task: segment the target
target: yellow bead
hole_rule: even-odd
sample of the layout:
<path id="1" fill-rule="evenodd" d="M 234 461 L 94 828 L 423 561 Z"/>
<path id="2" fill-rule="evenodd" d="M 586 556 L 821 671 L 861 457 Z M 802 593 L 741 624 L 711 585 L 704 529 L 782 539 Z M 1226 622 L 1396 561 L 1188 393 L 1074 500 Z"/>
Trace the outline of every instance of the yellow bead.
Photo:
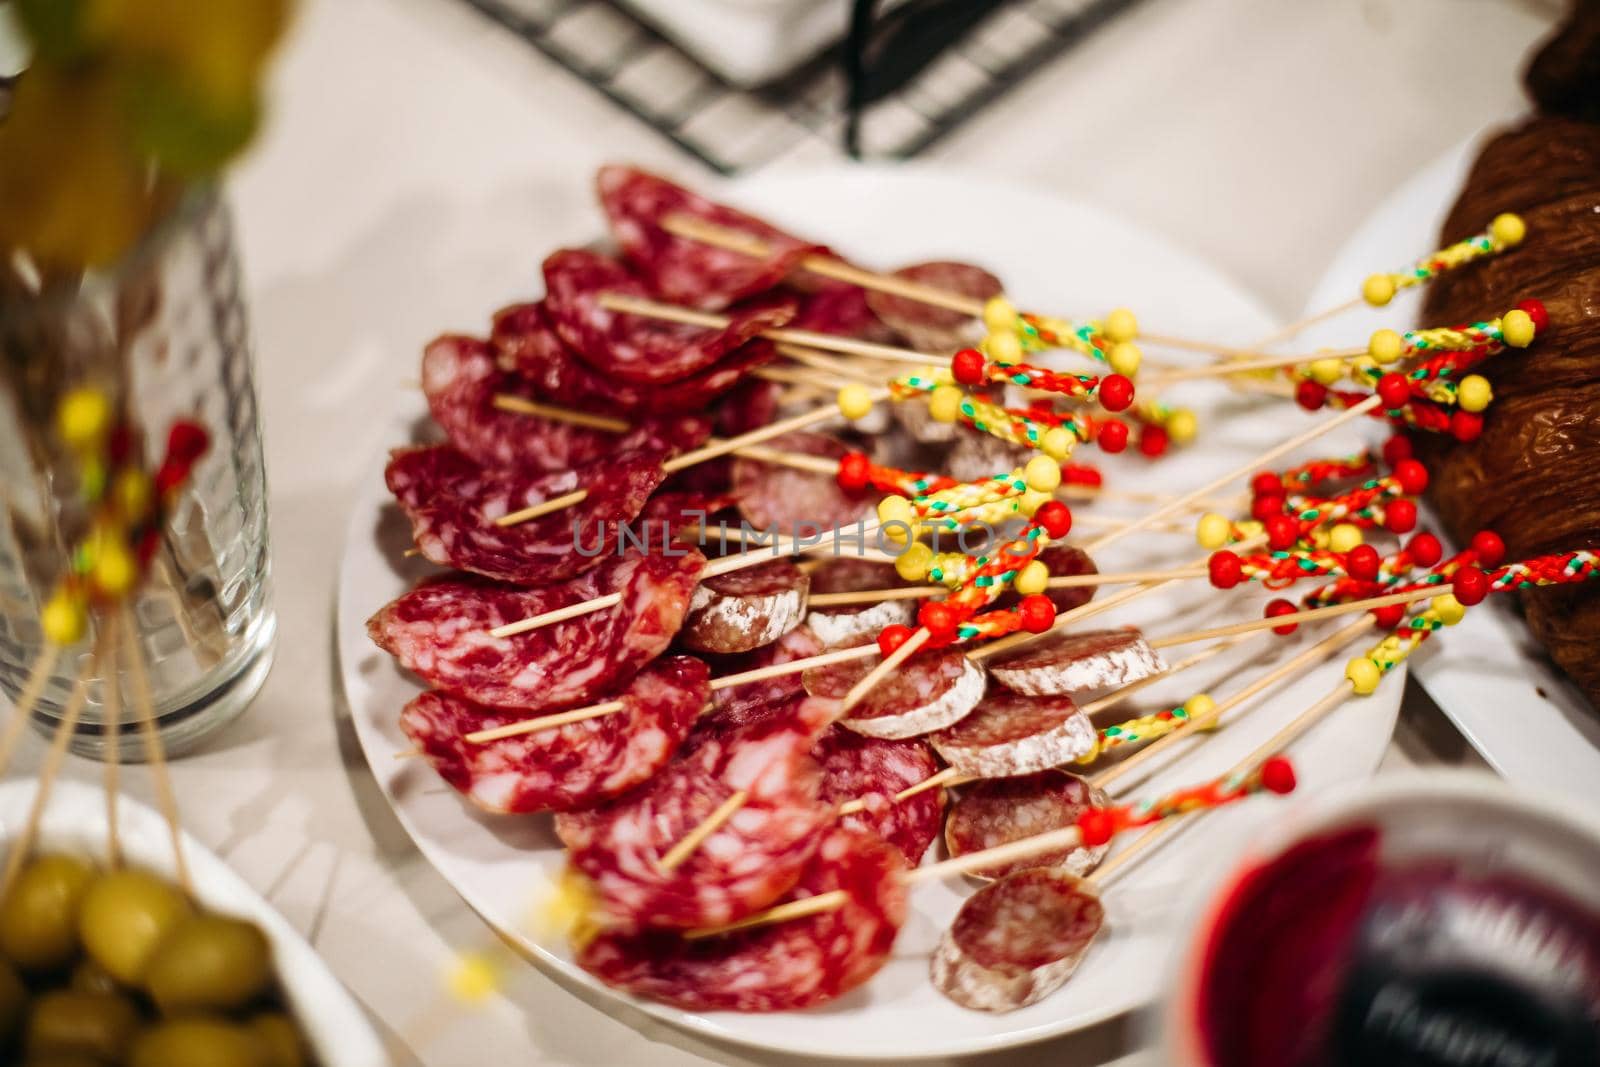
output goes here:
<path id="1" fill-rule="evenodd" d="M 1196 539 L 1200 547 L 1213 551 L 1224 547 L 1228 542 L 1232 524 L 1226 516 L 1214 512 L 1203 515 L 1197 524 Z"/>
<path id="2" fill-rule="evenodd" d="M 1138 334 L 1138 324 L 1135 314 L 1128 308 L 1117 308 L 1107 314 L 1102 324 L 1102 331 L 1108 340 L 1116 344 L 1132 341 Z"/>
<path id="3" fill-rule="evenodd" d="M 41 627 L 46 640 L 57 646 L 66 646 L 74 644 L 82 639 L 87 629 L 87 615 L 82 604 L 65 589 L 58 589 L 45 604 L 41 614 Z"/>
<path id="4" fill-rule="evenodd" d="M 1534 339 L 1536 331 L 1533 321 L 1527 313 L 1520 310 L 1512 310 L 1503 315 L 1501 324 L 1504 341 L 1509 347 L 1524 348 L 1531 344 Z"/>
<path id="5" fill-rule="evenodd" d="M 873 406 L 873 397 L 870 388 L 863 384 L 850 384 L 839 389 L 836 400 L 840 411 L 846 419 L 857 420 L 864 418 L 871 413 Z"/>
<path id="6" fill-rule="evenodd" d="M 1351 683 L 1356 695 L 1368 695 L 1375 691 L 1382 679 L 1382 671 L 1373 661 L 1365 656 L 1352 658 L 1346 665 L 1345 676 Z"/>
<path id="7" fill-rule="evenodd" d="M 1178 409 L 1171 414 L 1166 423 L 1166 429 L 1171 440 L 1177 444 L 1185 444 L 1191 442 L 1198 434 L 1198 420 L 1194 412 L 1188 409 Z"/>
<path id="8" fill-rule="evenodd" d="M 1023 356 L 1022 345 L 1016 334 L 1008 331 L 997 331 L 989 334 L 985 339 L 982 348 L 993 361 L 1010 364 L 1019 362 Z"/>
<path id="9" fill-rule="evenodd" d="M 1344 375 L 1346 368 L 1344 361 L 1334 358 L 1325 358 L 1313 361 L 1308 368 L 1308 372 L 1314 381 L 1325 386 L 1330 386 L 1338 382 Z"/>
<path id="10" fill-rule="evenodd" d="M 954 423 L 960 416 L 962 403 L 965 398 L 963 391 L 955 385 L 942 385 L 935 388 L 929 396 L 928 407 L 930 417 L 939 422 Z"/>
<path id="11" fill-rule="evenodd" d="M 1061 468 L 1058 462 L 1046 455 L 1034 455 L 1024 467 L 1024 479 L 1029 489 L 1039 492 L 1052 493 L 1061 483 Z"/>
<path id="12" fill-rule="evenodd" d="M 95 561 L 91 577 L 96 592 L 104 597 L 115 600 L 126 596 L 137 583 L 139 572 L 135 559 L 121 542 L 108 539 L 103 545 Z"/>
<path id="13" fill-rule="evenodd" d="M 899 576 L 909 582 L 919 582 L 926 578 L 933 559 L 933 551 L 926 543 L 914 542 L 895 558 L 894 566 Z"/>
<path id="14" fill-rule="evenodd" d="M 1119 342 L 1112 346 L 1107 357 L 1111 369 L 1117 373 L 1131 378 L 1137 375 L 1142 362 L 1142 353 L 1139 347 L 1131 342 Z"/>
<path id="15" fill-rule="evenodd" d="M 1463 410 L 1474 413 L 1484 411 L 1492 401 L 1493 393 L 1489 382 L 1484 377 L 1475 374 L 1464 377 L 1458 385 L 1457 399 L 1459 407 Z"/>
<path id="16" fill-rule="evenodd" d="M 1237 521 L 1234 525 L 1241 540 L 1253 538 L 1264 533 L 1265 527 L 1261 521 L 1250 519 Z"/>
<path id="17" fill-rule="evenodd" d="M 112 487 L 113 501 L 122 520 L 129 525 L 136 524 L 148 515 L 153 497 L 153 486 L 150 477 L 144 470 L 136 468 L 124 468 L 117 474 Z"/>
<path id="18" fill-rule="evenodd" d="M 1027 595 L 1045 592 L 1050 576 L 1048 567 L 1040 560 L 1033 560 L 1023 567 L 1013 579 L 1013 585 L 1018 594 Z"/>
<path id="19" fill-rule="evenodd" d="M 1018 499 L 1018 508 L 1025 516 L 1032 517 L 1039 508 L 1054 498 L 1054 493 L 1030 489 L 1023 492 Z"/>
<path id="20" fill-rule="evenodd" d="M 1072 453 L 1076 446 L 1077 439 L 1072 432 L 1061 426 L 1057 426 L 1047 431 L 1040 440 L 1040 450 L 1047 456 L 1057 461 L 1065 461 Z"/>
<path id="21" fill-rule="evenodd" d="M 993 333 L 1012 333 L 1017 327 L 1018 314 L 1014 305 L 1003 296 L 995 296 L 986 301 L 983 311 L 983 321 L 987 330 Z"/>
<path id="22" fill-rule="evenodd" d="M 1348 523 L 1341 523 L 1333 526 L 1329 533 L 1329 546 L 1332 551 L 1343 553 L 1348 552 L 1362 544 L 1364 540 L 1363 532 L 1359 527 Z"/>
<path id="23" fill-rule="evenodd" d="M 1521 243 L 1526 233 L 1525 223 L 1518 215 L 1511 213 L 1504 213 L 1495 217 L 1491 222 L 1490 233 L 1493 240 L 1502 247 L 1511 247 Z"/>
<path id="24" fill-rule="evenodd" d="M 492 960 L 482 953 L 471 953 L 465 955 L 452 967 L 447 984 L 451 994 L 460 1000 L 469 1004 L 481 1003 L 494 993 L 500 986 L 500 967 Z"/>
<path id="25" fill-rule="evenodd" d="M 1466 614 L 1466 608 L 1450 593 L 1445 593 L 1430 599 L 1430 608 L 1438 617 L 1442 623 L 1448 626 L 1452 626 L 1460 622 Z"/>
<path id="26" fill-rule="evenodd" d="M 63 442 L 74 451 L 87 452 L 97 448 L 110 428 L 112 413 L 110 399 L 102 392 L 94 388 L 82 387 L 71 390 L 63 396 L 57 411 L 57 430 Z"/>
<path id="27" fill-rule="evenodd" d="M 1364 281 L 1362 288 L 1362 297 L 1370 306 L 1379 307 L 1387 305 L 1392 299 L 1396 291 L 1394 282 L 1388 274 L 1373 274 Z"/>
<path id="28" fill-rule="evenodd" d="M 905 497 L 898 495 L 890 495 L 883 498 L 877 506 L 877 514 L 881 523 L 902 522 L 909 524 L 914 521 L 914 512 L 910 501 Z"/>
<path id="29" fill-rule="evenodd" d="M 1381 364 L 1393 363 L 1403 356 L 1405 348 L 1404 340 L 1400 334 L 1390 329 L 1381 329 L 1373 333 L 1369 341 L 1369 354 Z"/>
<path id="30" fill-rule="evenodd" d="M 1207 694 L 1201 693 L 1193 696 L 1186 702 L 1185 707 L 1191 720 L 1196 719 L 1209 714 L 1215 710 L 1215 700 Z"/>

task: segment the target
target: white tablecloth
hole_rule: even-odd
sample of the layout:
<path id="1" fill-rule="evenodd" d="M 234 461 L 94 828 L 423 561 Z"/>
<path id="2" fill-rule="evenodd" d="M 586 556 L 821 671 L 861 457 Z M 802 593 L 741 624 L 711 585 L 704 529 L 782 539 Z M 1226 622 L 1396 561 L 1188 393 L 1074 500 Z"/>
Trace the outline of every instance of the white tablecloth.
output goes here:
<path id="1" fill-rule="evenodd" d="M 533 51 L 454 0 L 308 0 L 278 71 L 272 125 L 233 185 L 250 285 L 267 441 L 279 643 L 275 670 L 248 715 L 174 771 L 186 823 L 297 923 L 384 1026 L 399 1031 L 435 998 L 440 973 L 456 948 L 483 943 L 483 928 L 413 849 L 370 780 L 342 708 L 330 633 L 337 555 L 353 486 L 380 446 L 381 414 L 415 371 L 421 343 L 444 329 L 482 330 L 489 311 L 533 289 L 540 257 L 560 243 L 589 240 L 600 226 L 587 186 L 597 163 L 631 160 L 701 180 L 690 160 Z M 1343 237 L 1393 186 L 1440 151 L 1520 107 L 1521 56 L 1549 23 L 1549 5 L 1481 0 L 1146 0 L 943 143 L 931 157 L 955 166 L 999 171 L 1125 215 L 1212 259 L 1290 318 Z M 481 1067 L 485 1064 L 778 1063 L 784 1060 L 706 1043 L 628 1012 L 582 1000 L 531 967 L 517 967 L 501 998 L 416 1051 L 429 1067 Z M 1471 759 L 1425 698 L 1410 700 L 1390 762 Z M 1131 1048 L 1123 1023 L 986 1062 L 1092 1064 L 1116 1062 Z M 129 788 L 148 797 L 147 774 L 133 770 Z M 97 766 L 72 760 L 68 774 L 91 778 Z M 22 761 L 35 764 L 43 744 L 32 742 Z"/>

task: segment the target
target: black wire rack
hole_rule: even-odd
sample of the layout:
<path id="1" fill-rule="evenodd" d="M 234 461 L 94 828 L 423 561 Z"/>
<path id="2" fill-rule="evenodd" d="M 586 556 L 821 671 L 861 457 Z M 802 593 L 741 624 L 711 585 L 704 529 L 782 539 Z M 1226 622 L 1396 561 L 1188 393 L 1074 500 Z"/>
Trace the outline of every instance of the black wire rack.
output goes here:
<path id="1" fill-rule="evenodd" d="M 816 159 L 846 153 L 849 87 L 836 46 L 771 84 L 749 90 L 726 84 L 677 46 L 608 0 L 465 0 L 718 173 L 730 174 L 784 159 Z M 903 159 L 919 154 L 1138 0 L 1012 0 L 1000 4 L 907 80 L 860 111 L 854 131 L 854 153 L 866 158 Z"/>

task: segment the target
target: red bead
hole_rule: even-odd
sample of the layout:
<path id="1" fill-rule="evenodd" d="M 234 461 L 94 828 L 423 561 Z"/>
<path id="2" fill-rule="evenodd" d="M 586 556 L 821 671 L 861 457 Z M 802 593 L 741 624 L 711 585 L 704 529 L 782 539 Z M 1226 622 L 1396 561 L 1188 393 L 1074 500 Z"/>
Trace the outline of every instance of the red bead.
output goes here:
<path id="1" fill-rule="evenodd" d="M 1282 598 L 1278 598 L 1271 601 L 1265 606 L 1264 618 L 1274 618 L 1297 612 L 1298 608 L 1292 601 Z M 1273 627 L 1271 632 L 1283 636 L 1287 636 L 1294 633 L 1298 628 L 1298 623 L 1289 623 L 1284 625 Z"/>
<path id="2" fill-rule="evenodd" d="M 189 475 L 189 465 L 168 460 L 164 462 L 158 470 L 154 482 L 157 495 L 163 497 L 179 488 Z"/>
<path id="3" fill-rule="evenodd" d="M 1326 387 L 1314 381 L 1308 379 L 1298 383 L 1295 392 L 1295 402 L 1308 411 L 1318 411 L 1326 402 L 1328 391 Z"/>
<path id="4" fill-rule="evenodd" d="M 1453 580 L 1453 592 L 1456 599 L 1464 606 L 1472 606 L 1482 602 L 1489 593 L 1489 580 L 1484 571 L 1476 567 L 1468 566 L 1462 568 L 1455 573 Z"/>
<path id="5" fill-rule="evenodd" d="M 1160 426 L 1152 425 L 1146 425 L 1142 431 L 1139 443 L 1140 451 L 1149 458 L 1156 458 L 1162 455 L 1167 450 L 1170 439 L 1166 430 Z"/>
<path id="6" fill-rule="evenodd" d="M 880 632 L 877 641 L 881 655 L 886 657 L 890 655 L 908 640 L 911 636 L 913 631 L 907 626 L 899 624 L 893 624 L 886 627 Z"/>
<path id="7" fill-rule="evenodd" d="M 1046 594 L 1036 593 L 1024 597 L 1018 605 L 1017 611 L 1023 626 L 1028 632 L 1037 634 L 1046 632 L 1054 624 L 1056 613 L 1056 606 Z"/>
<path id="8" fill-rule="evenodd" d="M 1080 813 L 1076 821 L 1084 847 L 1097 847 L 1110 841 L 1114 830 L 1114 820 L 1109 812 L 1100 808 L 1090 807 Z"/>
<path id="9" fill-rule="evenodd" d="M 1489 530 L 1481 530 L 1471 539 L 1471 548 L 1481 566 L 1493 568 L 1498 567 L 1505 557 L 1506 548 L 1500 536 Z"/>
<path id="10" fill-rule="evenodd" d="M 1242 569 L 1240 559 L 1234 552 L 1225 549 L 1214 552 L 1208 559 L 1209 580 L 1217 589 L 1229 589 L 1239 584 L 1242 579 Z"/>
<path id="11" fill-rule="evenodd" d="M 1287 551 L 1299 541 L 1300 529 L 1298 521 L 1286 514 L 1279 512 L 1263 520 L 1269 548 L 1274 551 Z"/>
<path id="12" fill-rule="evenodd" d="M 1255 475 L 1250 483 L 1252 494 L 1257 495 L 1282 495 L 1284 491 L 1282 480 L 1275 472 L 1265 471 Z"/>
<path id="13" fill-rule="evenodd" d="M 1101 426 L 1097 436 L 1097 442 L 1100 448 L 1109 453 L 1120 453 L 1126 448 L 1129 432 L 1127 425 L 1119 420 L 1106 420 Z"/>
<path id="14" fill-rule="evenodd" d="M 1413 447 L 1411 441 L 1402 434 L 1395 434 L 1386 440 L 1382 447 L 1382 456 L 1386 465 L 1392 468 L 1402 461 L 1413 458 Z"/>
<path id="15" fill-rule="evenodd" d="M 849 452 L 840 459 L 836 479 L 841 489 L 848 493 L 856 493 L 865 490 L 869 482 L 870 458 L 863 452 Z"/>
<path id="16" fill-rule="evenodd" d="M 1061 466 L 1064 480 L 1067 484 L 1094 487 L 1099 487 L 1103 485 L 1103 478 L 1101 472 L 1095 467 L 1085 464 L 1069 464 Z"/>
<path id="17" fill-rule="evenodd" d="M 1405 618 L 1405 610 L 1404 605 L 1392 604 L 1370 610 L 1379 627 L 1385 629 L 1394 629 Z"/>
<path id="18" fill-rule="evenodd" d="M 1113 373 L 1103 377 L 1099 385 L 1098 393 L 1101 406 L 1107 411 L 1119 412 L 1127 409 L 1133 401 L 1135 392 L 1133 382 L 1123 375 Z"/>
<path id="19" fill-rule="evenodd" d="M 1377 550 L 1370 545 L 1362 544 L 1349 551 L 1346 561 L 1346 569 L 1349 576 L 1358 580 L 1370 582 L 1376 580 L 1380 572 L 1381 558 Z"/>
<path id="20" fill-rule="evenodd" d="M 1442 559 L 1443 551 L 1442 544 L 1436 536 L 1428 532 L 1423 532 L 1416 535 L 1408 544 L 1406 549 L 1412 560 L 1418 565 L 1425 568 L 1431 568 Z"/>
<path id="21" fill-rule="evenodd" d="M 1270 516 L 1284 514 L 1285 499 L 1282 495 L 1272 494 L 1258 496 L 1253 499 L 1251 505 L 1251 514 L 1253 518 L 1264 523 Z"/>
<path id="22" fill-rule="evenodd" d="M 1039 525 L 1052 540 L 1063 538 L 1069 533 L 1072 527 L 1072 513 L 1067 505 L 1059 501 L 1053 500 L 1046 502 L 1037 509 L 1032 517 L 1034 522 Z"/>
<path id="23" fill-rule="evenodd" d="M 186 466 L 191 465 L 205 452 L 209 444 L 209 435 L 199 424 L 188 420 L 175 421 L 169 433 L 166 456 L 168 460 L 176 461 Z"/>
<path id="24" fill-rule="evenodd" d="M 1549 323 L 1548 311 L 1542 301 L 1535 299 L 1527 299 L 1516 304 L 1517 308 L 1527 314 L 1532 321 L 1537 334 L 1543 334 L 1547 328 Z"/>
<path id="25" fill-rule="evenodd" d="M 1376 390 L 1386 411 L 1401 408 L 1409 401 L 1411 393 L 1409 384 L 1405 376 L 1397 372 L 1389 372 L 1380 377 Z"/>
<path id="26" fill-rule="evenodd" d="M 985 381 L 987 363 L 983 354 L 975 349 L 965 348 L 957 351 L 952 359 L 952 374 L 957 382 L 970 386 L 980 385 Z"/>
<path id="27" fill-rule="evenodd" d="M 1401 491 L 1408 496 L 1417 496 L 1425 491 L 1429 483 L 1429 476 L 1425 467 L 1419 462 L 1413 459 L 1407 459 L 1394 466 L 1394 477 Z"/>
<path id="28" fill-rule="evenodd" d="M 1483 433 L 1483 418 L 1481 414 L 1457 409 L 1450 417 L 1449 428 L 1451 436 L 1459 442 L 1466 443 L 1476 440 Z"/>
<path id="29" fill-rule="evenodd" d="M 1286 757 L 1276 756 L 1267 760 L 1261 767 L 1260 779 L 1264 788 L 1272 793 L 1281 795 L 1290 793 L 1296 788 L 1297 782 L 1292 764 Z"/>
<path id="30" fill-rule="evenodd" d="M 948 604 L 940 601 L 928 601 L 923 603 L 918 613 L 918 622 L 921 627 L 929 631 L 935 639 L 940 639 L 954 632 L 958 624 L 958 616 L 955 608 Z"/>
<path id="31" fill-rule="evenodd" d="M 1407 533 L 1415 528 L 1417 521 L 1417 507 L 1410 499 L 1396 499 L 1386 504 L 1384 525 L 1390 531 L 1399 534 Z"/>

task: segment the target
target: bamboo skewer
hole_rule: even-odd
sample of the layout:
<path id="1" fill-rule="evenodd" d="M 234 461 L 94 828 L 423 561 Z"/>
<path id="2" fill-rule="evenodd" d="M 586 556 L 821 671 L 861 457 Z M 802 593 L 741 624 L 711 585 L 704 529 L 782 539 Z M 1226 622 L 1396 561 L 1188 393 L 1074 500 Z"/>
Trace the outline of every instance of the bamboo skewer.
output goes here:
<path id="1" fill-rule="evenodd" d="M 114 623 L 109 625 L 96 658 L 103 691 L 102 726 L 105 749 L 103 774 L 108 832 L 108 850 L 109 864 L 113 869 L 122 865 L 118 803 L 120 784 L 120 758 L 121 698 L 118 659 L 119 633 Z"/>
<path id="2" fill-rule="evenodd" d="M 1262 357 L 1246 360 L 1212 363 L 1201 366 L 1181 368 L 1150 377 L 1140 383 L 1146 387 L 1161 388 L 1182 381 L 1221 377 L 1253 371 L 1283 368 L 1327 360 L 1335 360 L 1342 363 L 1367 354 L 1367 349 L 1353 348 L 1314 353 Z"/>
<path id="3" fill-rule="evenodd" d="M 0 879 L 0 900 L 7 897 L 31 850 L 54 782 L 87 698 L 87 679 L 80 675 L 64 707 L 53 736 L 51 744 L 40 770 L 37 790 L 24 824 L 12 843 Z"/>
<path id="4" fill-rule="evenodd" d="M 1257 342 L 1255 347 L 1261 349 L 1293 337 L 1311 327 L 1360 307 L 1365 303 L 1362 297 L 1358 296 L 1350 300 L 1292 322 L 1266 336 Z"/>
<path id="5" fill-rule="evenodd" d="M 8 768 L 23 728 L 47 685 L 60 656 L 60 647 L 47 643 L 40 651 L 13 707 L 11 716 L 0 739 L 0 776 Z"/>
<path id="6" fill-rule="evenodd" d="M 1046 587 L 1050 589 L 1059 589 L 1131 584 L 1144 584 L 1169 580 L 1206 577 L 1209 571 L 1204 567 L 1189 567 L 1181 569 L 1101 573 L 1063 576 L 1049 579 Z M 808 605 L 812 607 L 826 607 L 908 599 L 919 599 L 950 591 L 947 587 L 938 585 L 921 585 L 896 588 L 813 594 L 808 597 Z"/>
<path id="7" fill-rule="evenodd" d="M 146 759 L 150 763 L 159 806 L 167 824 L 179 883 L 188 894 L 193 895 L 193 885 L 184 850 L 177 803 L 167 766 L 163 745 L 155 721 L 155 715 L 143 651 L 139 645 L 131 614 L 123 607 L 120 617 L 120 628 L 126 639 L 128 667 L 132 685 L 133 705 L 143 739 Z"/>
<path id="8" fill-rule="evenodd" d="M 748 794 L 743 790 L 736 790 L 722 804 L 658 860 L 657 865 L 661 871 L 670 872 L 686 861 L 701 844 L 733 817 L 748 799 Z"/>

